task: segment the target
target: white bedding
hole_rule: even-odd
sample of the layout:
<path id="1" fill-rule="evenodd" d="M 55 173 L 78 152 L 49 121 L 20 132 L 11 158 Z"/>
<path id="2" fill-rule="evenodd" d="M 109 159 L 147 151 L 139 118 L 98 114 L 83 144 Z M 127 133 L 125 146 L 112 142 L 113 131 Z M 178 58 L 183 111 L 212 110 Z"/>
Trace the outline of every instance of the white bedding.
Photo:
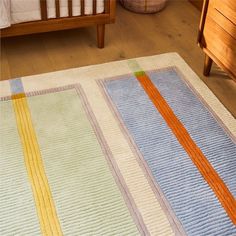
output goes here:
<path id="1" fill-rule="evenodd" d="M 0 0 L 0 28 L 2 28 L 9 27 L 11 23 L 10 14 L 9 15 L 10 9 L 10 4 L 9 0 Z"/>
<path id="2" fill-rule="evenodd" d="M 12 24 L 20 23 L 25 22 L 39 20 L 41 19 L 40 4 L 40 0 L 0 0 L 0 28 L 8 27 Z M 56 18 L 55 7 L 55 0 L 47 0 L 47 4 L 48 18 Z M 68 0 L 60 0 L 60 17 L 64 17 L 68 16 Z M 81 15 L 80 0 L 72 0 L 72 15 L 77 16 Z M 85 0 L 85 14 L 88 15 L 92 14 L 93 8 L 93 0 Z M 97 0 L 97 10 L 96 8 L 98 14 L 104 12 L 104 0 Z"/>

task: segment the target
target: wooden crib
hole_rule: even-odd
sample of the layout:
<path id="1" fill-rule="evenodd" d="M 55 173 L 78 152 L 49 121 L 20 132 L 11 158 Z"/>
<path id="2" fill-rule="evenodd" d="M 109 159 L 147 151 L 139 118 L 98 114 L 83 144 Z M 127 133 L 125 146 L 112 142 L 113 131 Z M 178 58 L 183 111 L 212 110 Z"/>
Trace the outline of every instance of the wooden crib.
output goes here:
<path id="1" fill-rule="evenodd" d="M 115 14 L 116 0 L 104 0 L 104 12 L 100 14 L 96 14 L 96 0 L 93 0 L 93 11 L 92 15 L 85 15 L 85 0 L 81 0 L 81 16 L 72 16 L 72 0 L 68 0 L 68 17 L 60 17 L 60 0 L 55 0 L 55 11 L 56 18 L 50 19 L 48 18 L 47 9 L 47 0 L 40 0 L 41 20 L 22 23 L 14 24 L 7 28 L 1 29 L 1 37 L 9 37 L 37 33 L 54 31 L 70 29 L 82 27 L 97 26 L 97 44 L 99 48 L 103 48 L 104 46 L 105 28 L 105 24 L 114 23 L 115 19 Z"/>

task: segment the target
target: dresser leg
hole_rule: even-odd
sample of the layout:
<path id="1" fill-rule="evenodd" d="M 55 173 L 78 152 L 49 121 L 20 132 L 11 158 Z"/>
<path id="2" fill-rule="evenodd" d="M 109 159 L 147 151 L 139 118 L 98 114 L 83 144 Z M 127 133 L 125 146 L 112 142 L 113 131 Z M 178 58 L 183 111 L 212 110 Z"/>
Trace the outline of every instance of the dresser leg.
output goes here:
<path id="1" fill-rule="evenodd" d="M 205 55 L 204 69 L 203 73 L 205 76 L 209 76 L 212 65 L 213 60 L 207 55 Z"/>

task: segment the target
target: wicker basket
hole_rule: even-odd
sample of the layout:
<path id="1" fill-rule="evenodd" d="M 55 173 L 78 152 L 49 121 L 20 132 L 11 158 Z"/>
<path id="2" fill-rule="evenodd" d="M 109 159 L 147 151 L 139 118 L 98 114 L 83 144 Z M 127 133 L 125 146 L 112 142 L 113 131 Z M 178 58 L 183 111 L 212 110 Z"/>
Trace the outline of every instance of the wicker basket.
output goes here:
<path id="1" fill-rule="evenodd" d="M 127 9 L 134 12 L 141 13 L 155 13 L 161 10 L 165 7 L 166 3 L 167 0 L 120 0 L 121 4 Z"/>

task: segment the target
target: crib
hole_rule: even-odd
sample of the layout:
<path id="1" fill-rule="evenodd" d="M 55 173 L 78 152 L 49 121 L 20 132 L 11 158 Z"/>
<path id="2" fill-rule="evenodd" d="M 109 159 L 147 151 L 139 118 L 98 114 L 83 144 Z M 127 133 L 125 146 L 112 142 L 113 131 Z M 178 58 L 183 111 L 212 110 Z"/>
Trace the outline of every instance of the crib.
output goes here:
<path id="1" fill-rule="evenodd" d="M 92 10 L 91 14 L 87 15 L 85 13 L 85 0 L 80 0 L 80 15 L 75 17 L 72 13 L 72 0 L 68 0 L 67 5 L 68 13 L 66 17 L 65 16 L 61 17 L 60 14 L 60 0 L 55 0 L 55 18 L 49 18 L 48 15 L 47 0 L 40 0 L 40 11 L 41 19 L 33 21 L 13 24 L 10 27 L 1 29 L 1 38 L 16 36 L 31 34 L 46 32 L 62 30 L 70 29 L 82 27 L 95 26 L 97 27 L 97 44 L 98 48 L 104 48 L 105 25 L 110 23 L 114 23 L 115 19 L 115 14 L 116 0 L 104 0 L 104 9 L 102 13 L 97 13 L 97 0 L 92 0 Z"/>

